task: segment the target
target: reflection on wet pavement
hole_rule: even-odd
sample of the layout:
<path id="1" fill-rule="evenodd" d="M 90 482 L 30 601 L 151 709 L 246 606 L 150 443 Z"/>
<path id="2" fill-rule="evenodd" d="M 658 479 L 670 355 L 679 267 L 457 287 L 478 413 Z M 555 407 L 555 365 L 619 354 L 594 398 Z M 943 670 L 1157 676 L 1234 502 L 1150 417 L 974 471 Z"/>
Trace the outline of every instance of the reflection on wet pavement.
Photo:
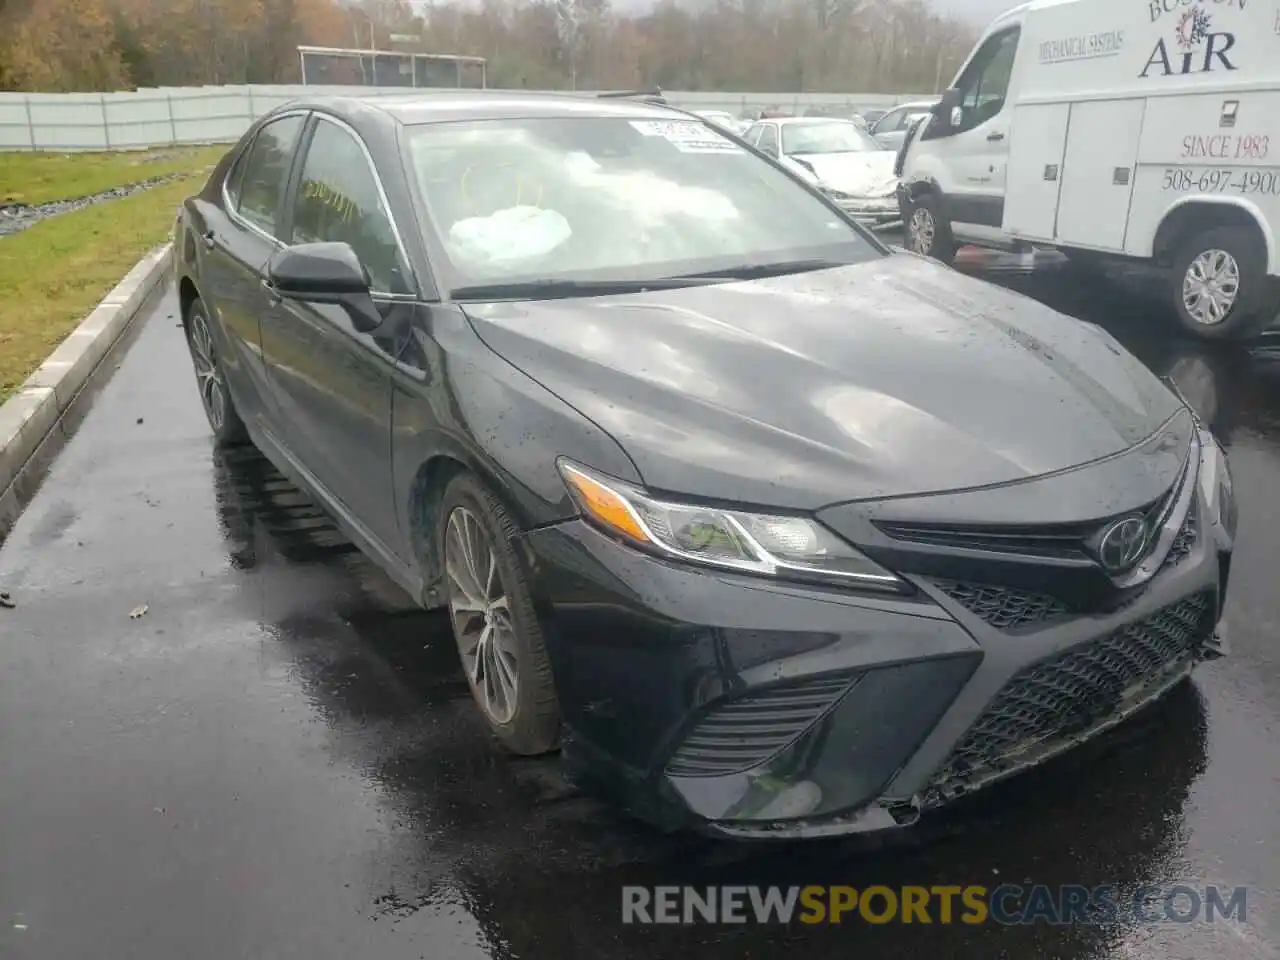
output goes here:
<path id="1" fill-rule="evenodd" d="M 1228 612 L 1234 656 L 1199 669 L 1195 680 L 1100 744 L 953 812 L 927 835 L 874 848 L 861 841 L 754 847 L 653 833 L 569 786 L 553 760 L 513 760 L 496 752 L 475 717 L 443 614 L 421 612 L 342 538 L 322 514 L 256 454 L 214 455 L 167 297 L 0 550 L 0 584 L 19 604 L 0 616 L 0 957 L 37 958 L 460 958 L 847 957 L 855 953 L 917 958 L 1275 957 L 1277 938 L 1280 658 L 1273 639 L 1280 610 L 1273 573 L 1280 536 L 1280 363 L 1265 345 L 1211 350 L 1180 340 L 1147 300 L 1121 283 L 1087 288 L 1061 270 L 992 272 L 1000 281 L 1109 328 L 1160 374 L 1169 376 L 1230 446 L 1243 519 Z M 1248 885 L 1247 923 L 1154 928 L 869 926 L 859 920 L 839 928 L 622 927 L 621 884 L 1001 884 Z"/>

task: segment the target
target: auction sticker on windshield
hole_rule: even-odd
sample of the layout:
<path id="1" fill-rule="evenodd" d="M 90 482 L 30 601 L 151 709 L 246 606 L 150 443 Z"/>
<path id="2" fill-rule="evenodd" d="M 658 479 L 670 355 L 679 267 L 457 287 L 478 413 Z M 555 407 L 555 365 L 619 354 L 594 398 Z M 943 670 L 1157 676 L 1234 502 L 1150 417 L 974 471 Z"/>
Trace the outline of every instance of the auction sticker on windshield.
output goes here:
<path id="1" fill-rule="evenodd" d="M 726 138 L 700 123 L 689 121 L 630 121 L 631 126 L 643 135 L 663 137 L 684 153 L 708 153 L 737 152 L 739 147 Z"/>

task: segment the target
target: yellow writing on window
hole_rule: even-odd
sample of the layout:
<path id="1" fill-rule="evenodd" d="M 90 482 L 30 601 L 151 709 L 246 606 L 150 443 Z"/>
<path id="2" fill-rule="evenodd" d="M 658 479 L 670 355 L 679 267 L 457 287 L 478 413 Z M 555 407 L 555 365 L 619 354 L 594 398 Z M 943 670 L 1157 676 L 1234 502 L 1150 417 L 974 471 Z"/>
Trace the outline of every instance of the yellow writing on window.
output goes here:
<path id="1" fill-rule="evenodd" d="M 343 223 L 348 223 L 356 216 L 357 204 L 346 195 L 329 184 L 319 180 L 309 179 L 304 181 L 303 188 L 303 196 L 309 201 L 318 203 L 334 212 Z"/>

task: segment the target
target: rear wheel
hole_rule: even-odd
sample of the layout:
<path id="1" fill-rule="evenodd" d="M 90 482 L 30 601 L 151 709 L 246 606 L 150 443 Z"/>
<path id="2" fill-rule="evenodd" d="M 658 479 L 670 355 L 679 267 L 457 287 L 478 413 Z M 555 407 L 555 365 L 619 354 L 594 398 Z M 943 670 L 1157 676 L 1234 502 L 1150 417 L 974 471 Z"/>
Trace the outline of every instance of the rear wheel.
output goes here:
<path id="1" fill-rule="evenodd" d="M 438 556 L 442 558 L 450 615 L 462 665 L 476 703 L 493 734 L 513 753 L 529 756 L 547 753 L 558 746 L 560 713 L 550 664 L 528 584 L 519 559 L 510 542 L 518 531 L 503 507 L 476 476 L 464 472 L 448 483 L 438 515 L 442 518 Z"/>
<path id="2" fill-rule="evenodd" d="M 1179 321 L 1186 330 L 1199 338 L 1217 340 L 1238 340 L 1257 336 L 1276 319 L 1277 305 L 1271 295 L 1266 269 L 1265 247 L 1255 231 L 1229 226 L 1215 228 L 1189 236 L 1177 246 L 1172 261 L 1169 294 Z"/>
<path id="3" fill-rule="evenodd" d="M 948 265 L 954 261 L 956 247 L 949 222 L 941 214 L 937 198 L 931 194 L 925 194 L 909 202 L 905 227 L 906 246 L 913 252 L 936 259 Z"/>
<path id="4" fill-rule="evenodd" d="M 228 447 L 242 444 L 248 440 L 247 430 L 235 407 L 230 394 L 212 333 L 207 309 L 201 299 L 195 298 L 188 308 L 185 326 L 188 343 L 196 375 L 202 405 L 214 435 L 215 447 Z"/>

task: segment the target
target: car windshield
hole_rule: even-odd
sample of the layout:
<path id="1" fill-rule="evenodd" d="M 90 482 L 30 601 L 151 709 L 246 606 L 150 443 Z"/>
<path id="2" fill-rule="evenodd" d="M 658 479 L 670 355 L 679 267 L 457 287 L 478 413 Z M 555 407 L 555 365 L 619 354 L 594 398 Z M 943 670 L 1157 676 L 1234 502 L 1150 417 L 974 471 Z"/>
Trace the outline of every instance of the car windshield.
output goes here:
<path id="1" fill-rule="evenodd" d="M 851 121 L 837 120 L 818 120 L 810 122 L 789 123 L 782 126 L 782 153 L 796 155 L 880 151 L 882 147 Z"/>
<path id="2" fill-rule="evenodd" d="M 453 273 L 446 284 L 451 290 L 522 281 L 548 285 L 575 280 L 618 284 L 779 267 L 774 273 L 796 272 L 813 262 L 853 263 L 884 255 L 881 248 L 787 174 L 701 121 L 576 117 L 443 122 L 407 128 L 408 158 L 424 203 Z M 798 264 L 792 271 L 778 265 Z"/>

